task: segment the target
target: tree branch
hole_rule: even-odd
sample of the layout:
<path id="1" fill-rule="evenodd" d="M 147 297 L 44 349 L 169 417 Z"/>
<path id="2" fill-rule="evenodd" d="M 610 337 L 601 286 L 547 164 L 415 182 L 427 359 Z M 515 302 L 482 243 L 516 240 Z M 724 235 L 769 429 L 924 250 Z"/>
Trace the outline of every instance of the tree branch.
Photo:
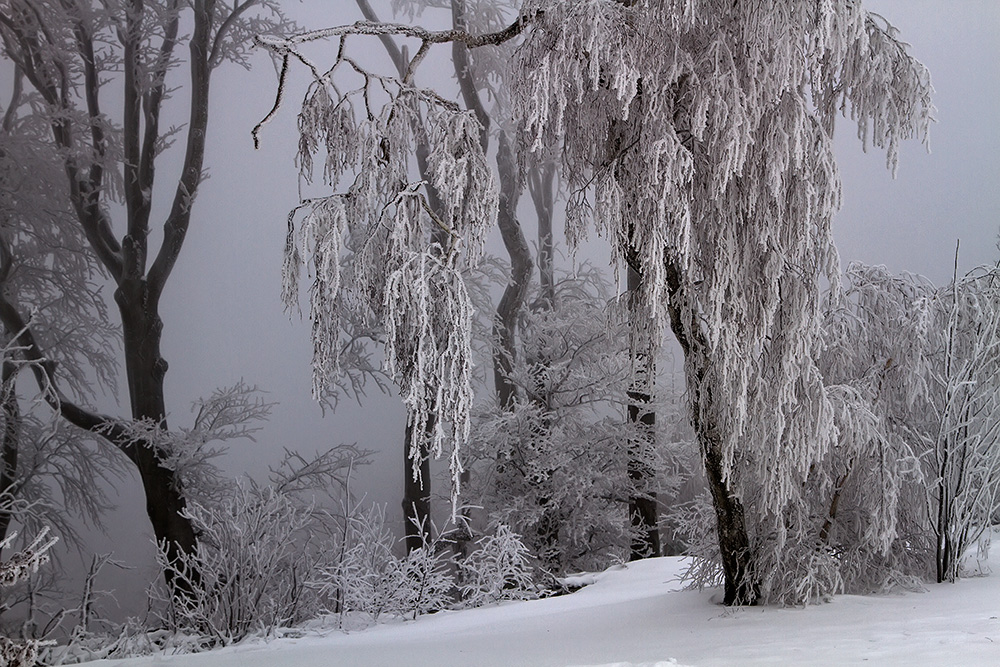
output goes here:
<path id="1" fill-rule="evenodd" d="M 512 24 L 497 32 L 477 35 L 456 29 L 440 31 L 433 31 L 417 26 L 392 23 L 381 23 L 370 21 L 358 21 L 353 24 L 306 32 L 285 39 L 259 35 L 255 36 L 255 43 L 276 53 L 286 52 L 299 44 L 351 34 L 376 36 L 399 35 L 418 39 L 429 44 L 460 42 L 471 48 L 501 44 L 519 35 L 536 17 L 519 16 Z"/>
<path id="2" fill-rule="evenodd" d="M 123 37 L 124 55 L 124 101 L 123 106 L 124 184 L 127 215 L 127 235 L 123 250 L 123 277 L 138 277 L 144 269 L 146 253 L 146 238 L 148 231 L 149 203 L 144 203 L 145 198 L 139 173 L 140 169 L 141 78 L 140 63 L 142 18 L 144 13 L 143 0 L 131 0 L 131 5 L 126 11 L 126 24 Z"/>
<path id="3" fill-rule="evenodd" d="M 456 40 L 452 45 L 453 64 L 462 96 L 467 108 L 473 111 L 481 126 L 480 139 L 484 154 L 488 151 L 490 118 L 483 105 L 475 84 L 467 51 L 469 47 Z M 465 0 L 451 0 L 454 29 L 464 31 L 467 27 Z"/>
<path id="4" fill-rule="evenodd" d="M 11 100 L 0 124 L 0 130 L 7 134 L 11 132 L 16 111 L 20 104 L 21 97 L 23 92 L 23 80 L 24 76 L 21 67 L 15 64 L 14 79 L 12 86 Z"/>
<path id="5" fill-rule="evenodd" d="M 70 85 L 65 63 L 57 57 L 45 58 L 44 54 L 55 48 L 56 43 L 37 9 L 29 4 L 21 10 L 25 13 L 21 22 L 0 13 L 0 24 L 8 29 L 3 34 L 6 51 L 50 107 L 52 115 L 49 122 L 56 144 L 66 152 L 64 165 L 69 183 L 70 196 L 79 221 L 98 258 L 117 281 L 121 274 L 120 246 L 112 233 L 110 221 L 99 200 L 99 188 L 103 173 L 103 166 L 97 163 L 91 164 L 88 176 L 83 175 L 74 155 L 73 146 L 73 130 L 70 118 L 73 105 L 70 94 Z M 81 21 L 74 22 L 74 31 L 79 52 L 84 62 L 85 92 L 95 154 L 103 156 L 104 142 L 103 131 L 96 122 L 100 113 L 96 95 L 99 83 L 96 71 L 92 43 Z M 37 28 L 37 33 L 45 38 L 47 45 L 41 45 L 35 37 L 26 33 L 30 26 Z"/>
<path id="6" fill-rule="evenodd" d="M 45 355 L 28 324 L 24 319 L 15 305 L 8 300 L 4 289 L 0 289 L 0 321 L 7 330 L 22 357 L 29 362 L 37 384 L 46 403 L 68 421 L 79 428 L 102 435 L 107 440 L 128 454 L 129 445 L 135 445 L 122 426 L 114 418 L 88 410 L 71 402 L 59 389 L 55 378 L 56 362 Z M 5 241 L 0 240 L 0 272 L 5 273 L 10 264 L 11 250 Z"/>
<path id="7" fill-rule="evenodd" d="M 191 101 L 186 150 L 181 176 L 178 182 L 171 210 L 164 226 L 164 239 L 148 274 L 148 283 L 150 299 L 157 301 L 180 253 L 190 223 L 191 207 L 202 177 L 208 119 L 210 77 L 211 73 L 210 54 L 212 15 L 215 0 L 197 0 L 194 4 L 194 32 L 190 42 L 191 74 Z"/>
<path id="8" fill-rule="evenodd" d="M 233 10 L 220 26 L 213 40 L 211 51 L 208 60 L 209 67 L 213 68 L 218 65 L 221 60 L 221 46 L 226 33 L 230 30 L 232 26 L 243 13 L 259 0 L 246 0 L 241 4 L 236 0 Z"/>

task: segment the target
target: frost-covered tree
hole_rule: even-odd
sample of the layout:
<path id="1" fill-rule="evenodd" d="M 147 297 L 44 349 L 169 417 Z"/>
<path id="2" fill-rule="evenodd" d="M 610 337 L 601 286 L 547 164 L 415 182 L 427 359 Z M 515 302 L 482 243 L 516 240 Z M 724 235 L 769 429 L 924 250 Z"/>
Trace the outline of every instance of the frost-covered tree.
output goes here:
<path id="1" fill-rule="evenodd" d="M 522 49 L 522 122 L 532 143 L 562 145 L 564 177 L 569 181 L 568 229 L 582 232 L 591 220 L 609 236 L 613 252 L 643 277 L 642 295 L 654 327 L 671 328 L 684 352 L 692 415 L 715 508 L 727 603 L 752 602 L 758 597 L 755 557 L 767 521 L 780 526 L 783 507 L 795 501 L 810 465 L 828 448 L 835 433 L 815 360 L 822 277 L 836 281 L 837 263 L 829 225 L 840 196 L 830 142 L 835 115 L 849 108 L 863 138 L 886 148 L 894 165 L 899 139 L 924 132 L 930 110 L 928 77 L 885 23 L 852 2 L 813 5 L 777 2 L 751 8 L 727 3 L 639 3 L 635 7 L 599 2 L 547 4 Z"/>
<path id="2" fill-rule="evenodd" d="M 337 375 L 341 357 L 341 319 L 347 313 L 384 331 L 386 365 L 407 407 L 412 475 L 421 475 L 419 464 L 427 451 L 441 455 L 446 443 L 466 441 L 472 400 L 471 345 L 472 308 L 462 269 L 481 254 L 483 237 L 497 220 L 498 186 L 482 151 L 478 119 L 432 90 L 415 86 L 410 65 L 401 77 L 379 75 L 362 67 L 344 48 L 336 62 L 321 75 L 319 67 L 309 64 L 316 76 L 307 93 L 300 116 L 300 162 L 308 177 L 317 145 L 325 147 L 324 177 L 335 193 L 304 202 L 307 213 L 300 221 L 290 215 L 284 277 L 286 303 L 297 303 L 299 266 L 308 262 L 313 279 L 310 288 L 310 311 L 317 348 L 313 360 L 315 383 L 321 386 Z M 282 59 L 282 92 L 289 60 L 306 56 L 273 40 L 258 38 Z M 421 166 L 427 181 L 410 178 L 410 157 L 419 152 L 427 162 Z M 462 469 L 457 456 L 451 462 L 456 486 Z M 426 47 L 414 55 L 413 65 L 426 55 Z M 344 178 L 351 180 L 345 190 L 336 190 Z M 343 253 L 350 253 L 350 263 L 341 263 Z"/>
<path id="3" fill-rule="evenodd" d="M 533 585 L 529 551 L 517 534 L 504 524 L 497 524 L 491 533 L 478 540 L 478 548 L 459 564 L 463 580 L 462 591 L 463 602 L 468 606 L 475 607 L 508 600 L 518 600 L 530 598 Z"/>
<path id="4" fill-rule="evenodd" d="M 493 406 L 476 417 L 467 456 L 473 475 L 468 493 L 474 504 L 483 506 L 493 521 L 512 527 L 544 569 L 553 574 L 582 569 L 597 570 L 625 557 L 647 529 L 630 521 L 631 501 L 642 492 L 673 491 L 677 481 L 674 442 L 652 437 L 651 426 L 626 416 L 634 376 L 627 320 L 609 294 L 606 279 L 593 267 L 554 282 L 552 306 L 521 315 L 518 353 L 508 376 L 518 398 L 509 406 Z M 635 464 L 650 472 L 650 478 L 638 480 L 628 474 Z"/>
<path id="5" fill-rule="evenodd" d="M 461 43 L 452 44 L 451 57 L 462 105 L 482 126 L 477 136 L 485 156 L 493 142 L 499 184 L 497 222 L 510 259 L 509 278 L 496 308 L 494 366 L 494 380 L 499 402 L 510 404 L 513 390 L 505 376 L 514 354 L 517 317 L 523 308 L 532 270 L 531 253 L 515 212 L 523 186 L 506 128 L 493 124 L 482 94 L 505 89 L 496 83 L 497 59 L 473 62 L 472 53 Z M 351 285 L 355 271 L 354 251 L 347 242 L 340 257 L 338 286 L 331 292 L 328 305 L 317 309 L 316 297 L 311 299 L 310 314 L 314 328 L 314 393 L 319 399 L 340 389 L 338 379 L 351 374 L 352 367 L 347 357 L 356 347 L 359 327 L 368 333 L 367 339 L 385 342 L 385 324 L 380 314 L 384 299 L 379 291 L 369 292 L 370 301 L 346 297 L 340 285 Z M 436 409 L 431 401 L 423 429 L 415 428 L 415 421 L 408 419 L 404 444 L 407 466 L 403 497 L 404 514 L 416 520 L 406 522 L 409 546 L 417 549 L 423 537 L 415 534 L 416 525 L 429 525 L 430 474 L 428 440 L 434 438 Z M 499 24 L 507 8 L 491 2 L 444 0 L 437 2 L 394 2 L 393 11 L 413 16 L 429 9 L 437 10 L 455 26 Z M 426 183 L 422 191 L 429 215 L 445 218 L 442 199 L 431 172 L 431 146 L 415 118 L 412 170 Z M 310 153 L 299 158 L 305 180 L 311 180 L 314 154 L 331 146 L 309 137 L 323 121 L 322 115 L 300 114 L 301 150 Z M 392 35 L 384 33 L 378 36 L 392 63 L 395 77 L 405 78 L 409 64 L 409 51 Z M 425 233 L 427 247 L 449 243 L 444 229 L 432 225 Z M 367 20 L 377 23 L 379 18 L 367 0 L 356 0 L 359 8 Z M 297 289 L 286 289 L 286 305 L 297 308 Z M 327 73 L 341 81 L 350 80 L 344 71 Z M 327 159 L 339 160 L 327 149 Z M 303 202 L 307 209 L 318 200 Z M 536 189 L 542 197 L 542 184 Z M 497 94 L 490 97 L 499 103 Z M 546 184 L 551 194 L 551 181 Z"/>
<path id="6" fill-rule="evenodd" d="M 31 321 L 35 333 L 61 370 L 67 391 L 76 399 L 91 393 L 93 380 L 104 389 L 114 389 L 114 329 L 107 323 L 106 307 L 97 287 L 99 275 L 86 249 L 86 238 L 74 219 L 58 154 L 44 139 L 49 129 L 42 115 L 30 113 L 31 105 L 39 100 L 24 89 L 24 74 L 15 69 L 10 99 L 4 109 L 0 130 L 0 309 L 16 304 L 32 304 Z M 50 525 L 68 542 L 74 544 L 78 519 L 96 522 L 108 504 L 98 480 L 121 471 L 117 458 L 99 447 L 85 433 L 54 423 L 45 410 L 35 409 L 35 397 L 18 378 L 28 371 L 14 339 L 20 332 L 2 327 L 3 360 L 0 375 L 0 415 L 2 442 L 0 458 L 0 539 L 4 538 L 12 520 L 26 526 L 22 533 L 35 533 Z"/>
<path id="7" fill-rule="evenodd" d="M 837 281 L 839 269 L 829 227 L 840 193 L 830 139 L 837 114 L 855 120 L 862 143 L 886 149 L 888 166 L 895 168 L 902 139 L 925 136 L 931 113 L 929 77 L 888 23 L 853 0 L 811 3 L 770 0 L 748 4 L 714 1 L 527 0 L 508 28 L 484 34 L 365 22 L 259 42 L 283 60 L 308 62 L 316 77 L 304 111 L 321 120 L 310 134 L 327 139 L 328 166 L 337 178 L 353 168 L 354 182 L 326 206 L 338 238 L 348 230 L 378 229 L 379 249 L 405 247 L 397 238 L 416 239 L 410 252 L 422 252 L 431 226 L 444 226 L 475 255 L 483 228 L 495 215 L 494 187 L 485 172 L 476 119 L 431 90 L 414 86 L 414 73 L 433 44 L 459 42 L 474 48 L 520 39 L 510 66 L 514 123 L 526 151 L 559 151 L 563 181 L 569 189 L 567 232 L 572 242 L 593 226 L 607 237 L 614 259 L 633 268 L 642 279 L 641 299 L 654 337 L 671 330 L 683 349 L 692 418 L 714 504 L 727 604 L 756 602 L 763 571 L 755 566 L 761 549 L 782 550 L 784 509 L 798 500 L 808 469 L 828 451 L 836 435 L 829 402 L 816 366 L 822 281 Z M 385 33 L 411 38 L 420 43 L 403 77 L 389 80 L 361 69 L 345 50 L 346 41 Z M 450 204 L 447 220 L 425 215 L 420 183 L 412 183 L 405 168 L 414 104 L 426 106 L 420 131 L 432 139 L 433 183 Z M 386 347 L 394 369 L 449 367 L 456 354 L 437 341 L 460 339 L 453 322 L 408 329 L 423 339 Z M 463 385 L 427 372 L 403 374 L 404 385 L 419 416 L 423 390 L 466 396 Z M 313 65 L 302 51 L 303 45 L 323 38 L 338 42 L 333 67 Z M 411 317 L 412 306 L 387 290 L 384 315 L 389 322 Z M 463 304 L 460 289 L 438 291 L 435 312 Z M 467 402 L 454 401 L 439 412 L 459 425 L 467 423 Z M 392 276 L 409 255 L 379 254 L 382 273 Z M 336 73 L 358 71 L 356 83 L 336 84 Z M 415 281 L 410 300 L 423 300 L 430 290 Z M 377 295 L 378 280 L 360 281 L 362 292 Z M 464 440 L 462 429 L 452 429 L 456 453 Z M 410 234 L 418 221 L 423 235 Z"/>
<path id="8" fill-rule="evenodd" d="M 33 96 L 27 112 L 44 120 L 48 130 L 43 149 L 57 156 L 74 225 L 86 239 L 88 252 L 115 285 L 132 419 L 153 421 L 166 430 L 163 379 L 168 367 L 159 350 L 163 326 L 159 311 L 160 298 L 178 259 L 192 216 L 192 205 L 202 180 L 212 71 L 229 60 L 245 65 L 250 35 L 286 26 L 275 2 L 264 0 L 145 3 L 141 0 L 40 2 L 13 0 L 0 7 L 0 41 L 5 59 L 22 75 Z M 48 403 L 71 424 L 98 434 L 117 448 L 133 463 L 142 481 L 150 522 L 157 539 L 166 543 L 172 555 L 193 551 L 196 539 L 191 521 L 184 516 L 185 497 L 174 471 L 164 464 L 165 453 L 151 441 L 137 440 L 117 420 L 89 409 L 66 390 L 67 379 L 28 315 L 34 303 L 4 299 L 0 319 L 17 342 L 21 359 L 31 362 L 40 390 Z M 176 140 L 181 140 L 182 162 L 166 193 L 156 187 L 157 158 Z M 166 125 L 163 106 L 177 85 L 185 86 L 187 122 L 181 129 Z M 163 240 L 157 249 L 149 232 L 154 199 L 163 194 L 171 199 L 163 223 Z M 186 71 L 185 83 L 172 83 L 175 73 Z M 21 246 L 10 246 L 10 256 L 21 257 Z M 111 112 L 111 102 L 122 105 L 120 116 Z M 178 53 L 186 45 L 187 57 Z"/>
<path id="9" fill-rule="evenodd" d="M 841 475 L 825 493 L 829 507 L 821 534 L 838 544 L 853 543 L 905 573 L 921 576 L 934 572 L 938 581 L 955 579 L 965 552 L 992 522 L 1000 506 L 1000 456 L 997 445 L 1000 434 L 1000 386 L 996 381 L 1000 356 L 1000 277 L 993 267 L 954 277 L 950 285 L 938 287 L 915 275 L 892 276 L 882 267 L 851 266 L 847 290 L 833 302 L 825 325 L 828 348 L 821 364 L 827 381 L 840 384 L 841 405 L 854 407 L 838 411 L 840 464 L 827 467 Z M 878 502 L 866 502 L 857 495 L 873 492 Z M 879 535 L 881 545 L 865 538 Z"/>

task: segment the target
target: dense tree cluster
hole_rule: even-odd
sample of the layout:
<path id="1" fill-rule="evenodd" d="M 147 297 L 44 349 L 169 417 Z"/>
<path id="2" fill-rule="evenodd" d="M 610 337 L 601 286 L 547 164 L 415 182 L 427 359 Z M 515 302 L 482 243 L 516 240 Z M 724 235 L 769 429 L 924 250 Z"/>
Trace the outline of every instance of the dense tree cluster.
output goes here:
<path id="1" fill-rule="evenodd" d="M 843 276 L 830 229 L 842 195 L 831 140 L 839 116 L 854 122 L 862 145 L 880 148 L 895 171 L 902 140 L 925 140 L 932 112 L 930 77 L 889 23 L 854 0 L 818 2 L 700 0 L 525 0 L 512 9 L 481 0 L 393 3 L 404 24 L 381 21 L 367 0 L 355 0 L 366 21 L 303 32 L 285 20 L 274 0 L 12 2 L 0 9 L 0 44 L 14 84 L 0 127 L 0 316 L 3 350 L 0 406 L 0 549 L 12 543 L 11 525 L 74 537 L 72 511 L 97 524 L 107 503 L 95 485 L 131 463 L 142 480 L 163 583 L 153 592 L 162 631 L 125 630 L 111 643 L 91 632 L 92 572 L 70 642 L 49 658 L 110 657 L 134 651 L 140 634 L 148 647 L 203 648 L 327 615 L 343 626 L 535 596 L 557 588 L 566 571 L 657 555 L 682 542 L 692 558 L 691 581 L 722 584 L 725 604 L 802 603 L 845 590 L 862 592 L 962 576 L 962 557 L 1000 512 L 1000 274 L 987 267 L 938 287 L 916 277 L 853 264 Z M 343 445 L 311 459 L 292 451 L 267 482 L 227 480 L 212 464 L 220 441 L 252 436 L 272 406 L 243 381 L 196 403 L 193 426 L 167 428 L 159 301 L 183 245 L 203 171 L 211 75 L 224 61 L 245 64 L 254 44 L 274 57 L 279 77 L 273 107 L 251 133 L 258 143 L 304 74 L 296 159 L 304 191 L 287 220 L 281 295 L 289 312 L 305 310 L 312 326 L 312 396 L 328 406 L 394 385 L 405 408 L 404 551 L 380 508 L 357 500 L 351 475 L 369 454 Z M 552 224 L 562 215 L 571 251 L 596 231 L 609 251 L 615 279 L 575 263 L 564 273 Z M 95 385 L 112 387 L 121 345 L 131 414 L 115 418 L 87 408 Z M 151 246 L 152 201 L 164 195 L 156 160 L 176 139 L 183 163 L 169 184 L 161 245 Z M 38 567 L 51 543 L 36 540 L 0 567 L 12 584 Z M 180 129 L 162 127 L 161 114 L 181 64 L 188 122 Z M 431 512 L 432 459 L 447 457 L 450 512 Z M 430 51 L 449 44 L 455 83 L 424 77 Z M 100 283 L 112 285 L 121 328 L 110 322 Z M 490 257 L 485 239 L 497 228 L 507 257 Z M 684 360 L 681 380 L 668 369 L 672 344 Z M 34 374 L 37 396 L 23 395 L 22 369 Z M 108 112 L 109 89 L 120 89 L 122 112 Z M 377 39 L 388 61 L 367 52 Z"/>

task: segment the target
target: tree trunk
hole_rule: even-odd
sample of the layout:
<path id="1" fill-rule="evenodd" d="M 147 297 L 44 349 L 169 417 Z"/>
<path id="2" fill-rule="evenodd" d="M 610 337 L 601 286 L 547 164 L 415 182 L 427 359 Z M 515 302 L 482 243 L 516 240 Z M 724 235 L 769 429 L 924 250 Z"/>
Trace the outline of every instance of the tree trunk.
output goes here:
<path id="1" fill-rule="evenodd" d="M 633 537 L 630 547 L 629 561 L 661 556 L 656 493 L 649 489 L 655 477 L 655 471 L 649 463 L 649 451 L 654 443 L 655 412 L 650 408 L 654 368 L 650 352 L 651 346 L 636 320 L 639 291 L 642 283 L 641 275 L 629 266 L 627 284 L 628 289 L 629 311 L 633 320 L 631 330 L 633 338 L 632 351 L 633 379 L 628 392 L 628 420 L 637 427 L 640 436 L 630 443 L 627 470 L 632 489 L 629 499 L 629 514 Z"/>
<path id="2" fill-rule="evenodd" d="M 163 382 L 168 365 L 160 353 L 162 322 L 157 312 L 155 299 L 151 299 L 145 280 L 124 281 L 114 295 L 122 317 L 125 361 L 132 416 L 136 420 L 151 420 L 160 428 L 167 430 Z M 145 494 L 147 512 L 157 543 L 165 546 L 168 559 L 173 563 L 181 553 L 193 553 L 197 542 L 192 522 L 181 514 L 186 506 L 180 481 L 175 472 L 162 464 L 162 459 L 167 455 L 151 443 L 139 441 L 125 444 L 122 449 L 138 470 Z M 185 596 L 191 592 L 185 589 L 173 592 Z M 173 582 L 167 572 L 167 583 L 173 589 Z"/>
<path id="3" fill-rule="evenodd" d="M 515 335 L 517 319 L 524 305 L 529 286 L 533 265 L 528 244 L 516 215 L 516 209 L 521 191 L 521 186 L 517 177 L 515 160 L 505 133 L 501 130 L 498 141 L 497 164 L 500 177 L 500 203 L 498 215 L 498 226 L 511 263 L 511 274 L 498 305 L 494 326 L 495 345 L 493 359 L 495 388 L 500 408 L 507 409 L 512 406 L 517 390 L 509 379 L 516 357 L 516 340 Z"/>
<path id="4" fill-rule="evenodd" d="M 0 446 L 0 495 L 9 501 L 13 499 L 12 488 L 16 479 L 22 420 L 15 385 L 17 373 L 17 365 L 10 361 L 4 361 L 2 365 L 2 385 L 0 385 L 0 409 L 3 417 L 2 442 Z M 0 513 L 0 541 L 6 537 L 12 516 L 8 509 L 2 509 Z"/>
<path id="5" fill-rule="evenodd" d="M 677 266 L 668 259 L 665 272 L 670 295 L 668 306 L 672 330 L 684 353 L 686 382 L 691 402 L 692 423 L 702 454 L 706 475 L 716 514 L 718 541 L 725 582 L 724 605 L 755 605 L 759 598 L 759 590 L 752 569 L 752 557 L 743 504 L 734 491 L 724 469 L 721 439 L 721 427 L 716 421 L 711 388 L 705 380 L 705 372 L 711 363 L 710 348 L 700 328 Z"/>
<path id="6" fill-rule="evenodd" d="M 554 240 L 552 226 L 554 203 L 554 181 L 556 166 L 552 163 L 547 163 L 530 171 L 528 180 L 529 190 L 535 208 L 538 226 L 538 261 L 540 288 L 540 299 L 535 308 L 555 308 L 554 251 Z"/>
<path id="7" fill-rule="evenodd" d="M 412 455 L 413 437 L 413 427 L 409 424 L 405 428 L 404 446 L 406 455 L 404 457 L 404 488 L 402 505 L 405 528 L 405 542 L 407 554 L 430 542 L 430 458 L 427 446 L 427 437 L 421 438 L 418 448 L 420 459 L 417 463 L 419 478 L 414 477 L 414 464 Z M 433 429 L 433 421 L 427 425 L 429 430 Z"/>
<path id="8" fill-rule="evenodd" d="M 737 605 L 754 605 L 758 601 L 759 591 L 751 569 L 752 560 L 742 501 L 734 494 L 724 477 L 720 444 L 714 435 L 698 427 L 699 441 L 703 452 L 706 474 L 716 513 L 718 540 L 725 581 L 724 604 L 728 606 Z"/>

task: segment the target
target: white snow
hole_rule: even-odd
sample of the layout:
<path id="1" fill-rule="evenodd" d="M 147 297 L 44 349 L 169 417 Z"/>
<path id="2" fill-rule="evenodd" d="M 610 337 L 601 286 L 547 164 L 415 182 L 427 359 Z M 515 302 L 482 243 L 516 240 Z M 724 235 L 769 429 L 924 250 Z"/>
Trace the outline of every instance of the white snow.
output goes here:
<path id="1" fill-rule="evenodd" d="M 1000 665 L 1000 576 L 966 578 L 954 584 L 927 584 L 927 592 L 835 597 L 831 602 L 800 608 L 748 608 L 733 610 L 718 605 L 719 590 L 682 591 L 676 577 L 685 567 L 680 558 L 660 558 L 618 566 L 593 577 L 594 583 L 571 595 L 464 611 L 433 614 L 413 621 L 384 624 L 353 632 L 326 631 L 292 639 L 259 640 L 203 654 L 149 657 L 95 662 L 90 665 L 193 667 L 347 667 L 548 666 L 653 667 L 719 665 L 836 665 L 868 663 L 875 665 Z"/>

